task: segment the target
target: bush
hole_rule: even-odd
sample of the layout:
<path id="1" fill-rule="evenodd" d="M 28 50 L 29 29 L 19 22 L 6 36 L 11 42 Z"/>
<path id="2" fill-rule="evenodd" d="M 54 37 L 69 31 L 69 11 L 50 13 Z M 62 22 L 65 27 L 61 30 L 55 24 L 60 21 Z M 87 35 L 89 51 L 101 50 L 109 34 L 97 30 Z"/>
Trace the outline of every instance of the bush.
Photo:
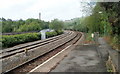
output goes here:
<path id="1" fill-rule="evenodd" d="M 58 30 L 56 31 L 58 35 L 62 34 L 64 32 L 62 30 Z"/>
<path id="2" fill-rule="evenodd" d="M 25 34 L 10 35 L 3 35 L 2 38 L 2 46 L 5 47 L 9 47 L 19 44 L 23 43 L 37 40 L 41 39 L 41 34 L 35 33 L 27 33 Z"/>
<path id="3" fill-rule="evenodd" d="M 2 39 L 0 39 L 0 42 L 2 42 L 2 47 L 10 47 L 15 45 L 20 44 L 27 42 L 35 41 L 36 40 L 40 40 L 41 38 L 41 34 L 39 33 L 27 33 L 23 34 L 11 35 L 2 35 Z M 51 32 L 46 32 L 46 36 L 47 38 L 55 36 L 63 33 L 62 31 L 57 32 L 55 31 Z"/>
<path id="4" fill-rule="evenodd" d="M 64 32 L 62 30 L 58 30 L 56 31 L 50 32 L 46 32 L 46 36 L 47 38 L 51 37 L 62 34 Z"/>
<path id="5" fill-rule="evenodd" d="M 114 49 L 119 49 L 120 51 L 120 39 L 119 35 L 115 35 L 114 37 L 111 37 L 112 41 L 111 40 L 111 45 L 112 45 Z"/>
<path id="6" fill-rule="evenodd" d="M 46 36 L 47 38 L 52 37 L 58 35 L 57 32 L 53 31 L 54 32 L 46 32 Z"/>

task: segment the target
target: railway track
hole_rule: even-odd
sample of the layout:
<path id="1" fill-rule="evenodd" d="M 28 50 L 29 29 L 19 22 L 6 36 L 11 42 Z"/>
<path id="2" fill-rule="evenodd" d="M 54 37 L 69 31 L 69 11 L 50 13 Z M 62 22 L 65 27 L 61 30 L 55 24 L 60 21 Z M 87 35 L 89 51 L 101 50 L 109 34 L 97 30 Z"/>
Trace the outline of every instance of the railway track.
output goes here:
<path id="1" fill-rule="evenodd" d="M 1 52 L 5 54 L 3 55 L 5 56 L 1 57 L 2 61 L 6 62 L 8 63 L 3 63 L 3 69 L 2 73 L 5 73 L 15 69 L 20 66 L 39 57 L 47 53 L 52 51 L 57 48 L 69 42 L 77 37 L 81 37 L 77 35 L 81 35 L 79 34 L 77 34 L 73 32 L 70 32 L 53 38 L 51 38 L 45 41 L 41 42 L 36 42 L 35 44 L 31 45 L 31 44 L 28 46 L 22 47 L 22 48 L 22 49 L 8 50 L 10 51 L 6 50 L 5 52 Z M 23 48 L 25 48 L 27 47 L 28 51 L 27 56 L 25 52 L 24 54 L 24 50 Z M 10 65 L 7 67 L 5 66 Z M 7 61 L 12 61 L 10 62 Z M 33 54 L 34 53 L 36 54 Z"/>
<path id="2" fill-rule="evenodd" d="M 23 44 L 17 45 L 11 48 L 7 48 L 3 50 L 0 51 L 0 54 L 7 52 L 9 52 L 20 49 L 31 46 L 32 45 L 33 45 L 47 41 L 51 40 L 52 39 L 57 38 L 61 36 L 71 34 L 71 32 L 67 32 L 66 30 L 65 34 L 60 35 L 50 38 L 44 40 L 40 40 L 36 41 Z"/>
<path id="3" fill-rule="evenodd" d="M 41 40 L 30 44 L 18 47 L 15 47 L 6 49 L 0 53 L 0 59 L 6 58 L 10 56 L 15 55 L 15 54 L 24 52 L 25 50 L 29 51 L 28 50 L 44 45 L 47 44 L 51 42 L 53 42 L 59 39 L 61 39 L 65 37 L 70 34 L 72 33 L 70 32 L 68 33 L 57 36 L 53 38 L 50 38 L 46 40 Z"/>

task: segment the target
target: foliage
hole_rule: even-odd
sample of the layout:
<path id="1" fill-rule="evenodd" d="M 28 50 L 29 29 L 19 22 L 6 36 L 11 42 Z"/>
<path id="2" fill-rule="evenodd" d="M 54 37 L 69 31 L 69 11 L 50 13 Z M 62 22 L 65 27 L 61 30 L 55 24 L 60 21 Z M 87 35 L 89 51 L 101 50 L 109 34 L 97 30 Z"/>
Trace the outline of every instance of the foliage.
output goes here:
<path id="1" fill-rule="evenodd" d="M 58 30 L 57 33 L 58 35 L 63 34 L 63 31 L 62 30 Z"/>
<path id="2" fill-rule="evenodd" d="M 50 32 L 46 32 L 46 36 L 47 38 L 51 37 L 62 34 L 64 32 L 62 30 L 58 30 L 56 33 L 56 31 Z"/>
<path id="3" fill-rule="evenodd" d="M 28 34 L 24 34 L 10 35 L 3 35 L 2 38 L 2 43 L 3 45 L 1 46 L 5 47 L 9 47 L 19 44 L 27 42 L 29 42 L 41 39 L 41 34 L 35 33 L 26 33 Z"/>
<path id="4" fill-rule="evenodd" d="M 90 33 L 91 32 L 98 32 L 102 35 L 112 36 L 111 37 L 112 42 L 111 40 L 111 42 L 113 46 L 117 45 L 118 47 L 120 43 L 120 24 L 119 26 L 120 22 L 119 17 L 120 13 L 119 10 L 120 12 L 119 6 L 120 8 L 120 2 L 110 2 L 112 3 L 106 2 L 100 2 L 98 3 L 97 3 L 95 7 L 94 7 L 91 15 L 85 17 L 85 19 L 81 22 L 83 22 L 82 24 L 86 25 Z"/>
<path id="5" fill-rule="evenodd" d="M 102 3 L 99 3 L 101 7 L 103 7 L 105 11 L 106 12 L 108 17 L 107 17 L 109 25 L 108 24 L 105 28 L 107 29 L 106 33 L 110 35 L 108 36 L 112 36 L 111 37 L 113 48 L 118 49 L 120 49 L 120 18 L 119 14 L 120 16 L 120 11 L 119 6 L 120 8 L 120 2 L 110 2 L 112 3 L 106 2 L 107 3 L 100 2 Z"/>
<path id="6" fill-rule="evenodd" d="M 49 22 L 42 21 L 38 19 L 34 19 L 32 18 L 25 20 L 21 20 L 23 19 L 12 21 L 14 20 L 8 19 L 7 20 L 4 18 L 0 18 L 0 19 L 2 22 L 2 30 L 3 34 L 5 32 L 23 32 L 27 31 L 25 32 L 30 31 L 35 31 L 43 29 L 47 29 L 49 26 Z"/>
<path id="7" fill-rule="evenodd" d="M 59 19 L 55 19 L 53 20 L 52 20 L 49 26 L 50 28 L 55 30 L 56 31 L 64 29 L 63 28 L 63 22 L 58 20 Z"/>
<path id="8" fill-rule="evenodd" d="M 54 32 L 46 32 L 46 36 L 47 38 L 52 37 L 57 35 L 57 32 L 53 31 Z"/>
<path id="9" fill-rule="evenodd" d="M 87 29 L 86 24 L 84 24 L 85 22 L 85 18 L 73 18 L 75 19 L 68 20 L 64 22 L 64 29 L 69 30 L 73 30 L 77 31 L 86 32 L 88 31 L 88 27 Z"/>
<path id="10" fill-rule="evenodd" d="M 41 34 L 39 33 L 27 33 L 23 34 L 11 35 L 2 35 L 2 39 L 0 39 L 0 42 L 2 42 L 2 46 L 5 47 L 10 47 L 15 45 L 24 43 L 33 41 L 38 40 L 42 39 L 41 38 Z M 52 31 L 54 32 L 47 32 L 46 34 L 47 38 L 55 36 L 63 33 L 63 31 L 57 31 L 59 32 Z"/>
<path id="11" fill-rule="evenodd" d="M 91 34 L 90 32 L 85 34 L 86 36 L 86 41 L 93 41 L 93 38 L 91 36 L 92 33 Z"/>
<path id="12" fill-rule="evenodd" d="M 15 30 L 18 32 L 22 32 L 33 31 L 37 31 L 42 29 L 40 25 L 38 24 L 40 23 L 33 22 L 28 25 L 26 23 L 25 25 L 21 25 L 19 29 Z"/>
<path id="13" fill-rule="evenodd" d="M 107 14 L 108 12 L 108 19 L 112 30 L 111 34 L 113 35 L 118 34 L 116 35 L 120 35 L 120 24 L 119 26 L 120 22 L 120 19 L 119 14 L 120 16 L 120 11 L 119 6 L 120 8 L 120 2 L 114 2 L 108 3 L 109 2 L 105 3 L 100 3 L 101 7 L 103 7 L 105 10 Z"/>
<path id="14" fill-rule="evenodd" d="M 92 10 L 92 13 L 90 13 L 90 11 L 85 11 L 87 14 L 88 12 L 91 14 L 86 16 L 85 17 L 72 19 L 73 20 L 66 21 L 64 22 L 65 28 L 66 29 L 76 30 L 79 31 L 86 32 L 90 33 L 99 32 L 100 36 L 103 35 L 101 36 L 105 35 L 103 36 L 107 35 L 105 36 L 111 36 L 112 40 L 111 38 L 112 41 L 111 41 L 113 45 L 118 45 L 119 47 L 120 41 L 120 15 L 119 17 L 120 13 L 120 2 L 98 2 Z M 92 8 L 88 9 L 89 10 Z"/>
<path id="15" fill-rule="evenodd" d="M 119 16 L 118 18 L 118 16 L 120 13 L 119 11 L 120 9 L 118 9 L 120 5 L 120 2 L 114 3 L 110 2 L 112 3 L 102 2 L 98 2 L 100 3 L 97 3 L 95 7 L 94 7 L 91 15 L 84 17 L 86 18 L 82 21 L 83 23 L 82 24 L 86 25 L 90 32 L 100 32 L 98 33 L 103 34 L 104 32 L 105 35 L 110 34 L 112 35 L 115 34 L 119 35 L 120 33 Z"/>

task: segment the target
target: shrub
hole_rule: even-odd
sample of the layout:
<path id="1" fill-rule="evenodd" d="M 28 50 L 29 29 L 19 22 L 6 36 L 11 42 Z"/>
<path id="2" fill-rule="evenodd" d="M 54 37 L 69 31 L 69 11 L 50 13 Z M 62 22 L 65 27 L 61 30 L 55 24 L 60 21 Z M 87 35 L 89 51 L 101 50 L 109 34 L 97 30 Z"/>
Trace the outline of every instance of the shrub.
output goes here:
<path id="1" fill-rule="evenodd" d="M 63 31 L 61 30 L 57 30 L 57 33 L 58 35 L 63 33 Z"/>
<path id="2" fill-rule="evenodd" d="M 47 38 L 51 37 L 62 34 L 64 32 L 62 30 L 58 30 L 56 31 L 50 32 L 46 32 L 46 36 Z"/>
<path id="3" fill-rule="evenodd" d="M 27 33 L 25 34 L 10 35 L 3 35 L 2 38 L 2 46 L 4 47 L 8 47 L 12 46 L 23 43 L 32 41 L 41 39 L 41 34 L 35 33 Z"/>
<path id="4" fill-rule="evenodd" d="M 52 37 L 57 35 L 57 32 L 53 31 L 54 32 L 46 32 L 46 36 L 47 38 Z"/>
<path id="5" fill-rule="evenodd" d="M 35 41 L 36 40 L 40 40 L 41 38 L 41 34 L 39 33 L 27 33 L 23 34 L 11 35 L 2 35 L 2 39 L 0 39 L 0 42 L 2 42 L 2 47 L 10 47 L 15 45 L 20 44 L 27 42 Z M 62 31 L 57 32 L 55 31 L 51 32 L 46 32 L 46 36 L 47 38 L 55 36 L 63 33 Z"/>

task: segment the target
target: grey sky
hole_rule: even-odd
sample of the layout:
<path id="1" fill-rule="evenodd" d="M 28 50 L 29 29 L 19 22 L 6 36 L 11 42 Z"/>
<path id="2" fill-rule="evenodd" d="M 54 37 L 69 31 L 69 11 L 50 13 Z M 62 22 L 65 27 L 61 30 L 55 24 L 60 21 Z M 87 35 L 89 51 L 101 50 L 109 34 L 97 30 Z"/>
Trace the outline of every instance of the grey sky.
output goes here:
<path id="1" fill-rule="evenodd" d="M 9 19 L 17 20 L 21 18 L 21 19 L 34 18 L 38 18 L 38 13 L 41 12 L 41 16 L 42 20 L 48 21 L 50 20 L 54 20 L 52 19 L 57 18 L 61 20 L 67 20 L 77 17 L 81 17 L 81 15 L 80 8 L 81 8 L 80 4 L 80 0 L 1 0 L 0 3 L 0 16 L 6 18 L 6 19 L 11 18 Z"/>
<path id="2" fill-rule="evenodd" d="M 41 13 L 41 19 L 47 21 L 53 20 L 53 19 L 57 18 L 61 20 L 67 20 L 78 17 L 81 17 L 83 13 L 80 10 L 85 8 L 82 8 L 82 4 L 79 3 L 84 1 L 87 2 L 91 1 L 89 0 L 0 0 L 0 17 L 3 17 L 7 19 L 9 18 L 14 20 L 23 19 L 33 18 L 37 18 L 39 17 L 38 15 L 40 11 Z"/>
<path id="3" fill-rule="evenodd" d="M 38 18 L 39 11 L 40 13 L 41 11 L 41 16 L 42 20 L 49 21 L 54 19 L 57 18 L 61 20 L 68 20 L 76 17 L 80 17 L 82 16 L 82 12 L 79 10 L 83 9 L 80 3 L 82 1 L 82 2 L 85 1 L 85 2 L 92 1 L 103 1 L 105 0 L 0 0 L 0 17 L 3 17 L 7 19 L 9 18 L 14 20 L 23 19 L 34 18 Z M 118 0 L 114 0 L 115 1 L 120 1 Z M 110 1 L 110 0 L 106 0 L 109 1 Z M 113 0 L 111 0 L 112 2 Z"/>

